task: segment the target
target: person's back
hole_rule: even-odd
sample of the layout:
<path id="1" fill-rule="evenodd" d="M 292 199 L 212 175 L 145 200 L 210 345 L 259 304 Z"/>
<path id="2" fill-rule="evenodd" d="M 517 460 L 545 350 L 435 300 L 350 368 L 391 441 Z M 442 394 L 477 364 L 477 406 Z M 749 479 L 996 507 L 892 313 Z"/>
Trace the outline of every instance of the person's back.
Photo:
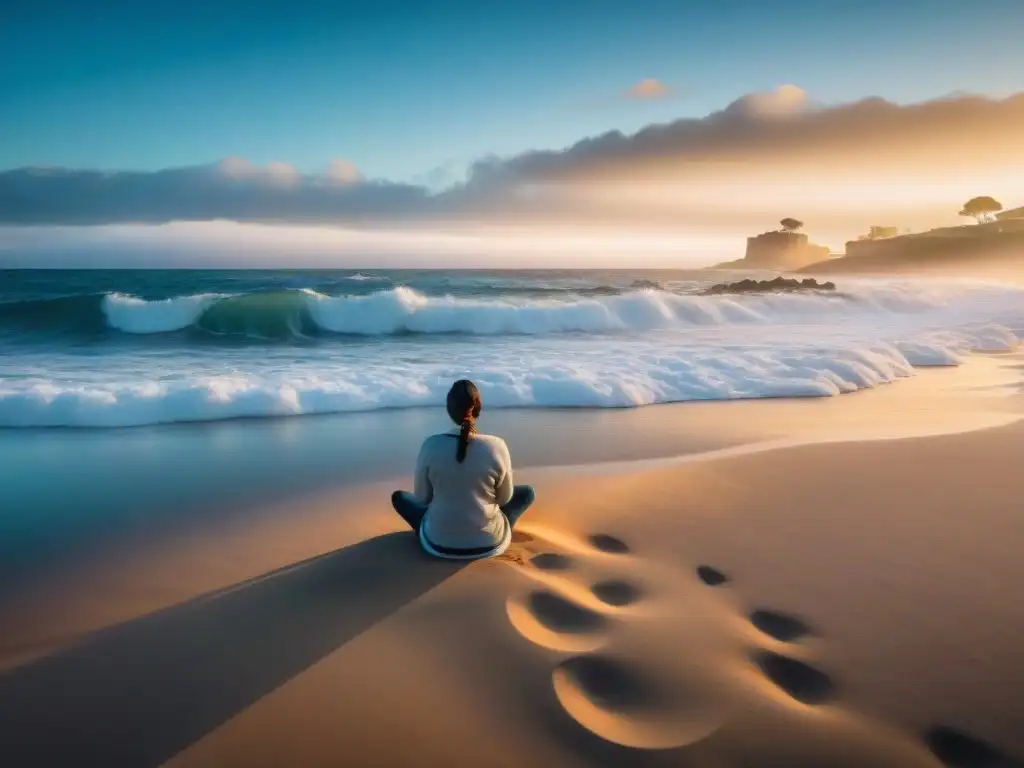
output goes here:
<path id="1" fill-rule="evenodd" d="M 442 547 L 467 549 L 493 546 L 505 538 L 507 522 L 500 508 L 511 500 L 513 489 L 511 461 L 506 443 L 497 436 L 475 434 L 469 439 L 463 461 L 459 462 L 457 456 L 458 431 L 429 437 L 424 443 L 417 462 L 415 493 L 417 499 L 427 502 L 429 509 L 425 522 L 427 538 Z"/>
<path id="2" fill-rule="evenodd" d="M 419 535 L 421 543 L 428 552 L 443 557 L 467 558 L 486 557 L 498 554 L 510 543 L 512 526 L 534 501 L 534 490 L 528 486 L 514 487 L 511 460 L 507 445 L 500 437 L 476 433 L 476 421 L 483 407 L 479 392 L 473 382 L 461 380 L 454 384 L 447 398 L 448 415 L 459 428 L 451 432 L 433 435 L 424 441 L 417 459 L 414 494 L 398 491 L 392 495 L 392 503 L 396 511 Z"/>

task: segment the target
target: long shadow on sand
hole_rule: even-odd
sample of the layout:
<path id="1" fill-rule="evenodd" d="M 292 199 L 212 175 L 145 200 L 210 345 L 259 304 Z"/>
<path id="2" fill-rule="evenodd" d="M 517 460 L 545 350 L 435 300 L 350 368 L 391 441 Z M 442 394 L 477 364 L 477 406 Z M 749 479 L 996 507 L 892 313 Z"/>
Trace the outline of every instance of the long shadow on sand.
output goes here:
<path id="1" fill-rule="evenodd" d="M 252 703 L 453 575 L 461 564 L 430 559 L 419 550 L 411 534 L 398 533 L 381 536 L 95 633 L 76 646 L 0 676 L 0 766 L 103 766 L 107 768 L 157 766 Z"/>

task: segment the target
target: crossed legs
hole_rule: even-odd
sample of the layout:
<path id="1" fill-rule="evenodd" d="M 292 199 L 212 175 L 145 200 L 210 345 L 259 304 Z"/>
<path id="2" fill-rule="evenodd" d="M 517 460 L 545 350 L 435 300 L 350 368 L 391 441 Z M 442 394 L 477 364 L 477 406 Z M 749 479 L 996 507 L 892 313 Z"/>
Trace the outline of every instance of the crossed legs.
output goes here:
<path id="1" fill-rule="evenodd" d="M 414 498 L 410 493 L 402 491 L 395 491 L 390 499 L 395 510 L 411 528 L 417 533 L 428 508 Z M 514 526 L 519 519 L 535 501 L 535 493 L 533 487 L 526 485 L 519 485 L 514 488 L 512 497 L 506 505 L 502 506 L 501 510 L 508 520 L 510 526 Z"/>

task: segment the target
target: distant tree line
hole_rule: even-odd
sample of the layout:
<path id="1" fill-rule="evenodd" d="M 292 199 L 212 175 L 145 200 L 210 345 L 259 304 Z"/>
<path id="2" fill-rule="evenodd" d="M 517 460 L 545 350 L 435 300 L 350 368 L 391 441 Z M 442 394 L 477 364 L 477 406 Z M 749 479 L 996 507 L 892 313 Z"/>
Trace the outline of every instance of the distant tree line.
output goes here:
<path id="1" fill-rule="evenodd" d="M 1003 205 L 997 200 L 990 196 L 976 196 L 967 201 L 959 213 L 960 216 L 974 218 L 978 224 L 993 221 L 997 213 L 1003 210 Z M 866 240 L 882 239 L 897 236 L 899 233 L 896 227 L 880 226 L 872 226 L 868 235 L 862 235 L 857 239 Z M 804 228 L 804 222 L 794 218 L 788 217 L 780 220 L 780 232 L 795 233 Z M 905 234 L 910 232 L 906 229 Z"/>
<path id="2" fill-rule="evenodd" d="M 976 196 L 967 201 L 959 213 L 960 216 L 974 218 L 978 224 L 993 221 L 997 213 L 1003 210 L 1002 203 L 990 196 Z M 897 236 L 898 230 L 894 227 L 872 226 L 869 235 L 861 235 L 859 239 L 880 239 Z M 785 218 L 780 221 L 780 231 L 794 233 L 804 228 L 804 222 L 794 218 Z"/>

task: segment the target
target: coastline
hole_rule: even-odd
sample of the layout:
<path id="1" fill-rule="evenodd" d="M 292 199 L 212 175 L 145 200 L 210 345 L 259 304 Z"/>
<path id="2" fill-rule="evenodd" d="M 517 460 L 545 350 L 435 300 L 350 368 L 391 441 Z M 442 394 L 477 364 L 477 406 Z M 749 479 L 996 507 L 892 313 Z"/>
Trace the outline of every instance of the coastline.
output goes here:
<path id="1" fill-rule="evenodd" d="M 450 743 L 462 744 L 455 764 L 697 764 L 942 766 L 928 742 L 934 728 L 954 728 L 1004 754 L 1022 754 L 1015 640 L 1024 635 L 1024 614 L 1010 587 L 1023 576 L 1015 549 L 1022 532 L 1013 501 L 1024 494 L 1021 368 L 1024 355 L 977 356 L 959 369 L 926 370 L 897 384 L 829 399 L 693 403 L 625 411 L 493 412 L 486 427 L 509 436 L 521 481 L 536 484 L 541 501 L 526 517 L 510 558 L 452 570 L 420 558 L 386 507 L 387 492 L 408 474 L 401 466 L 437 414 L 402 412 L 380 417 L 311 417 L 265 426 L 255 422 L 110 431 L 108 453 L 96 451 L 101 438 L 70 435 L 74 448 L 113 470 L 82 486 L 83 515 L 128 497 L 135 506 L 94 541 L 8 584 L 0 604 L 5 632 L 0 651 L 0 756 L 64 747 L 38 739 L 39 729 L 66 734 L 81 754 L 183 765 L 453 764 Z M 79 698 L 40 711 L 23 698 L 74 671 L 86 687 L 101 685 L 88 659 L 100 658 L 107 697 L 87 708 Z M 150 499 L 131 495 L 152 481 L 145 468 L 177 471 Z M 207 442 L 242 468 L 225 476 L 196 445 Z M 798 617 L 808 630 L 797 639 L 779 640 L 778 615 Z M 727 584 L 711 588 L 695 576 L 702 564 L 729 576 Z M 345 422 L 362 441 L 325 452 Z M 180 710 L 197 696 L 210 700 L 201 717 Z M 137 736 L 103 737 L 102 720 Z M 138 698 L 145 690 L 164 698 L 157 711 Z M 207 474 L 188 478 L 187 452 Z M 140 457 L 119 476 L 113 458 Z M 69 435 L 47 431 L 41 451 Z"/>
<path id="2" fill-rule="evenodd" d="M 293 497 L 345 491 L 369 484 L 400 482 L 413 464 L 422 437 L 448 428 L 446 416 L 438 408 L 411 408 L 367 412 L 232 420 L 106 429 L 45 428 L 0 430 L 0 455 L 10 479 L 0 488 L 0 509 L 28 511 L 0 517 L 0 582 L 9 585 L 22 563 L 50 558 L 66 561 L 78 554 L 133 531 L 157 538 L 184 525 L 202 526 L 205 518 L 221 520 L 265 506 L 288 503 Z M 672 463 L 681 457 L 697 458 L 724 449 L 937 434 L 1000 425 L 1016 415 L 1002 395 L 1017 384 L 1012 354 L 975 354 L 961 367 L 921 367 L 909 378 L 833 397 L 762 398 L 658 404 L 638 408 L 492 409 L 485 414 L 484 429 L 503 436 L 511 448 L 517 468 L 537 472 L 604 472 L 619 464 L 625 472 L 644 463 Z M 70 509 L 65 501 L 72 489 L 77 505 Z"/>

